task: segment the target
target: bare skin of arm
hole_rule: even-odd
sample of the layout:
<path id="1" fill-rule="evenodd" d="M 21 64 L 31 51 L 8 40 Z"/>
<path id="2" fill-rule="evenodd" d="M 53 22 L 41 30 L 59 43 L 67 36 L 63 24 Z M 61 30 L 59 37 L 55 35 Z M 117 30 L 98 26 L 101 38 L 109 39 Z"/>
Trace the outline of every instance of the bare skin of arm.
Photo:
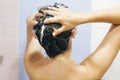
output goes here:
<path id="1" fill-rule="evenodd" d="M 102 42 L 96 50 L 87 58 L 81 63 L 79 64 L 82 66 L 86 67 L 90 67 L 90 68 L 92 72 L 97 74 L 97 78 L 99 78 L 100 79 L 106 71 L 109 68 L 117 54 L 120 48 L 120 11 L 119 7 L 117 8 L 107 9 L 96 11 L 89 12 L 85 13 L 74 13 L 69 11 L 65 9 L 60 7 L 61 8 L 57 9 L 53 8 L 49 7 L 55 11 L 53 11 L 45 10 L 44 12 L 55 16 L 55 17 L 48 19 L 46 19 L 45 23 L 57 22 L 61 22 L 59 23 L 63 24 L 63 27 L 58 29 L 59 30 L 57 30 L 52 34 L 55 36 L 64 31 L 69 29 L 74 28 L 78 25 L 81 24 L 95 22 L 105 22 L 110 23 L 112 24 L 111 28 Z M 70 17 L 72 18 L 69 18 Z"/>
<path id="2" fill-rule="evenodd" d="M 97 74 L 97 78 L 101 78 L 110 66 L 118 53 L 118 52 L 120 48 L 120 25 L 112 25 L 111 28 L 102 42 L 96 50 L 81 63 L 81 64 L 85 64 L 83 65 L 91 67 L 91 70 Z"/>
<path id="3" fill-rule="evenodd" d="M 24 56 L 25 60 L 24 58 L 25 64 L 26 67 L 30 67 L 31 65 L 31 63 L 36 63 L 36 62 L 41 60 L 45 58 L 42 53 L 42 48 L 38 41 L 38 40 L 34 32 L 33 28 L 35 24 L 37 24 L 36 18 L 42 16 L 42 14 L 35 14 L 37 15 L 33 15 L 29 17 L 28 18 L 26 22 L 27 24 L 27 41 L 25 53 L 25 58 Z"/>
<path id="4" fill-rule="evenodd" d="M 68 30 L 72 28 L 74 28 L 78 25 L 86 23 L 97 22 L 105 22 L 113 24 L 115 24 L 119 25 L 120 23 L 120 15 L 119 17 L 120 11 L 120 7 L 110 9 L 106 9 L 97 11 L 85 12 L 79 12 L 81 13 L 77 12 L 72 12 L 67 9 L 61 7 L 59 8 L 60 9 L 49 7 L 55 11 L 44 10 L 45 13 L 52 15 L 54 15 L 54 17 L 52 18 L 47 19 L 46 18 L 45 23 L 60 22 L 63 26 L 54 32 L 53 35 L 57 35 L 62 32 L 66 30 Z"/>

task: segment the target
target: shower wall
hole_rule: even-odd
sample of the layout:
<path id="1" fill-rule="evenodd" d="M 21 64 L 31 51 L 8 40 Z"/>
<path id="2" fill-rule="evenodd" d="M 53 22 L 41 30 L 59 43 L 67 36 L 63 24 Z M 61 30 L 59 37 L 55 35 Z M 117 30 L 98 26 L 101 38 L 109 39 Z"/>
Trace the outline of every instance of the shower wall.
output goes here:
<path id="1" fill-rule="evenodd" d="M 0 80 L 18 80 L 18 63 L 19 65 L 18 58 L 18 39 L 19 35 L 18 37 L 19 19 L 19 1 L 17 0 L 0 0 Z"/>

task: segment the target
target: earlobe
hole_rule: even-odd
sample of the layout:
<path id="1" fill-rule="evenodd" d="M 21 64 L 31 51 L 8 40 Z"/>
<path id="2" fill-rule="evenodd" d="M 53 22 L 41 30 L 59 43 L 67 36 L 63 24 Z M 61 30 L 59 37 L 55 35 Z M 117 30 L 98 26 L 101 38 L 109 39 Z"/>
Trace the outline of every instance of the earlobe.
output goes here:
<path id="1" fill-rule="evenodd" d="M 72 33 L 70 37 L 69 36 L 69 41 L 67 50 L 71 50 L 72 48 L 72 37 L 73 39 L 72 35 Z"/>
<path id="2" fill-rule="evenodd" d="M 75 37 L 77 33 L 77 31 L 75 27 L 72 31 L 71 36 L 72 38 L 76 38 Z"/>

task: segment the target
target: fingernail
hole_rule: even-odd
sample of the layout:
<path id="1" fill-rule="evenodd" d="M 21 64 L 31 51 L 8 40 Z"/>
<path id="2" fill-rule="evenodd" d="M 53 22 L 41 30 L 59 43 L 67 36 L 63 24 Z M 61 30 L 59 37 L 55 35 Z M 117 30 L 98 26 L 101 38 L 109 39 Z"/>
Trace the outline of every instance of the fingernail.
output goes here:
<path id="1" fill-rule="evenodd" d="M 54 31 L 52 35 L 55 37 L 55 33 Z"/>

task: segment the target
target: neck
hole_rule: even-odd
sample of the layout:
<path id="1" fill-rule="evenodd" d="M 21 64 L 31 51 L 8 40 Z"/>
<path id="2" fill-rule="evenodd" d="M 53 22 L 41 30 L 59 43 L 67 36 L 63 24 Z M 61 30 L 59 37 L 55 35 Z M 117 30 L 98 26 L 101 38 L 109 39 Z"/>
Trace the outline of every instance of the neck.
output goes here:
<path id="1" fill-rule="evenodd" d="M 64 51 L 66 52 L 62 53 L 55 57 L 55 59 L 59 60 L 64 61 L 72 60 L 71 53 L 71 51 Z"/>

